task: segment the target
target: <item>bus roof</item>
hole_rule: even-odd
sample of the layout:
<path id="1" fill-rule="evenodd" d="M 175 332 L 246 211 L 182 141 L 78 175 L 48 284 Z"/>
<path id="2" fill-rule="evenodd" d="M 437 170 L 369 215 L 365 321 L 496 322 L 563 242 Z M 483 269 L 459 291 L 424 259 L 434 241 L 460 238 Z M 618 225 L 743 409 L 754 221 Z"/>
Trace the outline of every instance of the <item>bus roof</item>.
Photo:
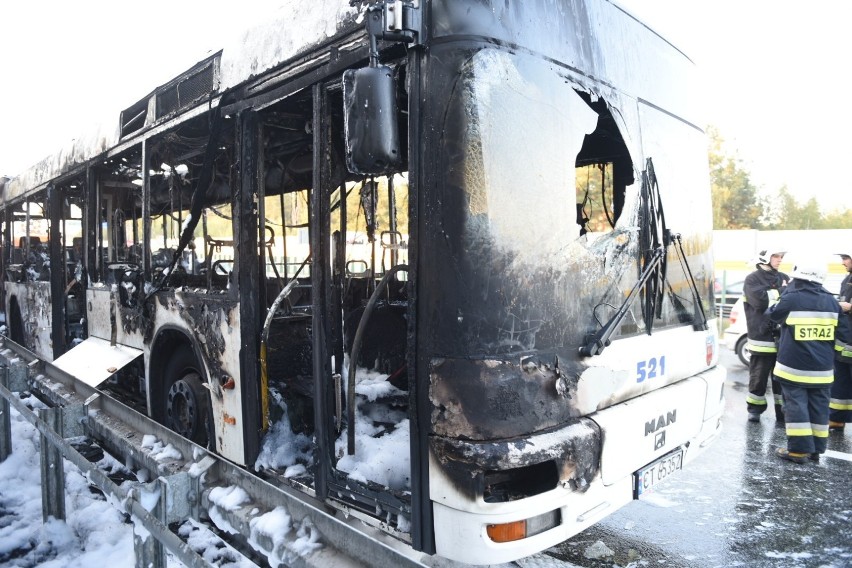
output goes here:
<path id="1" fill-rule="evenodd" d="M 360 26 L 362 22 L 358 9 L 350 6 L 348 0 L 285 0 L 275 14 L 265 22 L 247 30 L 230 45 L 226 45 L 223 51 L 221 66 L 221 90 L 225 91 L 308 51 L 331 38 L 353 29 L 353 24 Z"/>
<path id="2" fill-rule="evenodd" d="M 120 113 L 114 123 L 97 125 L 89 132 L 67 143 L 60 149 L 11 179 L 0 178 L 0 199 L 9 202 L 44 188 L 47 184 L 115 147 L 141 129 L 143 125 L 128 131 L 126 122 L 139 115 L 128 116 L 128 111 L 136 110 L 144 114 L 151 100 L 209 68 L 211 74 L 210 89 L 184 106 L 172 108 L 165 114 L 155 112 L 143 119 L 145 127 L 166 121 L 194 107 L 210 99 L 308 53 L 332 39 L 362 28 L 363 24 L 358 8 L 350 6 L 350 0 L 280 0 L 279 8 L 264 21 L 246 30 L 219 52 L 202 60 L 185 72 L 159 87 Z"/>
<path id="3" fill-rule="evenodd" d="M 207 111 L 209 101 L 216 101 L 218 96 L 232 89 L 242 88 L 246 96 L 251 97 L 281 84 L 286 76 L 323 63 L 330 50 L 318 48 L 333 42 L 349 48 L 354 41 L 366 41 L 362 10 L 349 4 L 351 0 L 279 0 L 281 6 L 265 20 L 244 32 L 220 51 L 202 60 L 186 71 L 117 113 L 119 120 L 97 126 L 4 184 L 0 178 L 0 200 L 13 202 L 42 189 L 49 183 L 65 176 L 81 174 L 85 164 L 98 156 L 119 154 L 176 118 L 184 120 Z M 665 61 L 668 66 L 677 61 L 679 73 L 688 71 L 685 67 L 694 65 L 682 52 L 630 13 L 616 0 L 600 0 L 597 13 L 616 33 L 600 35 L 607 54 L 614 54 L 607 63 L 605 79 L 622 87 L 636 87 L 636 74 L 633 68 L 641 52 L 631 48 L 636 42 L 645 41 L 647 34 L 639 32 L 637 25 L 625 26 L 626 20 L 636 20 L 655 40 L 643 44 L 643 49 L 654 51 L 656 56 L 644 60 Z M 691 95 L 685 92 L 672 92 L 672 86 L 642 79 L 643 92 L 632 88 L 629 94 L 674 111 L 697 124 Z M 198 88 L 197 95 L 185 101 L 176 94 L 185 85 Z"/>

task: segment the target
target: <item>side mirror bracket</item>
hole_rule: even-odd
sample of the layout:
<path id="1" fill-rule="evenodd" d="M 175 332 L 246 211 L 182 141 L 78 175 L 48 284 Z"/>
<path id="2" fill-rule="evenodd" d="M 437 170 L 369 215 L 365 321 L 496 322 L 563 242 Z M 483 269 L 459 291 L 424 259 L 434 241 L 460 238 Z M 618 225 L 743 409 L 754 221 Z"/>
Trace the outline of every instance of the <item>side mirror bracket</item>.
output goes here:
<path id="1" fill-rule="evenodd" d="M 381 0 L 370 4 L 367 9 L 366 20 L 366 28 L 371 40 L 371 59 L 374 52 L 375 42 L 379 39 L 386 41 L 395 41 L 417 45 L 421 44 L 422 30 L 422 20 L 421 11 L 416 0 Z M 364 0 L 350 0 L 350 5 L 364 4 Z"/>

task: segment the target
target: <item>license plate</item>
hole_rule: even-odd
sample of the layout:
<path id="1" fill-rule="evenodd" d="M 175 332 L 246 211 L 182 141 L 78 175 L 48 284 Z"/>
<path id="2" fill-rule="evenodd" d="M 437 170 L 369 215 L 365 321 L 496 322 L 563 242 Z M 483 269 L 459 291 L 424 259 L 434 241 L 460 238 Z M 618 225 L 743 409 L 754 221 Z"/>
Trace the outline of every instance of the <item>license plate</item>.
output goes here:
<path id="1" fill-rule="evenodd" d="M 638 499 L 647 494 L 653 491 L 655 487 L 666 479 L 675 472 L 682 469 L 683 459 L 683 449 L 677 449 L 651 463 L 634 473 L 634 499 Z"/>

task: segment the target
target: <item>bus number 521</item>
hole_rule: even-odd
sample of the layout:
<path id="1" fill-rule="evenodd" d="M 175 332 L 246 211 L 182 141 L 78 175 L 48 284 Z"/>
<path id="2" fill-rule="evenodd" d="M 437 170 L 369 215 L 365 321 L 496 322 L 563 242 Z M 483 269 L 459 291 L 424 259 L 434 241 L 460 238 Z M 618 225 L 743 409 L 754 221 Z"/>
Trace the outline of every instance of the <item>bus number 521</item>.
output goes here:
<path id="1" fill-rule="evenodd" d="M 665 356 L 661 356 L 658 358 L 653 357 L 649 359 L 637 362 L 636 373 L 636 382 L 641 383 L 647 379 L 649 380 L 659 376 L 664 376 L 665 372 Z"/>

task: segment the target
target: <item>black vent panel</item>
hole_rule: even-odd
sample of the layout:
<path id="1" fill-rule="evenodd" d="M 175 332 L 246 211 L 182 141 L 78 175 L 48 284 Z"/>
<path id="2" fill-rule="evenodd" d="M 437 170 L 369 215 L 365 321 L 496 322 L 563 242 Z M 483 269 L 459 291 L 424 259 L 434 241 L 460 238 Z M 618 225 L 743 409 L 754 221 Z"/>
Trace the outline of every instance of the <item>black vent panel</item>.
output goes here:
<path id="1" fill-rule="evenodd" d="M 213 61 L 208 61 L 204 66 L 194 69 L 175 82 L 158 89 L 157 95 L 156 115 L 157 119 L 183 109 L 202 98 L 207 96 L 214 90 L 214 66 Z"/>
<path id="2" fill-rule="evenodd" d="M 141 131 L 148 126 L 165 117 L 171 116 L 212 95 L 217 87 L 217 80 L 221 51 L 198 63 L 171 81 L 157 88 L 150 94 L 121 112 L 120 121 L 120 134 L 122 138 Z"/>
<path id="3" fill-rule="evenodd" d="M 186 80 L 179 84 L 179 96 L 181 101 L 192 102 L 207 95 L 212 91 L 214 82 L 213 71 L 213 64 L 206 67 L 196 74 L 186 78 Z"/>
<path id="4" fill-rule="evenodd" d="M 148 106 L 148 99 L 146 98 L 122 111 L 120 118 L 120 135 L 123 137 L 142 129 L 146 122 Z"/>
<path id="5" fill-rule="evenodd" d="M 180 104 L 177 85 L 173 86 L 157 93 L 157 118 L 160 118 L 169 114 L 179 109 L 181 105 Z"/>

